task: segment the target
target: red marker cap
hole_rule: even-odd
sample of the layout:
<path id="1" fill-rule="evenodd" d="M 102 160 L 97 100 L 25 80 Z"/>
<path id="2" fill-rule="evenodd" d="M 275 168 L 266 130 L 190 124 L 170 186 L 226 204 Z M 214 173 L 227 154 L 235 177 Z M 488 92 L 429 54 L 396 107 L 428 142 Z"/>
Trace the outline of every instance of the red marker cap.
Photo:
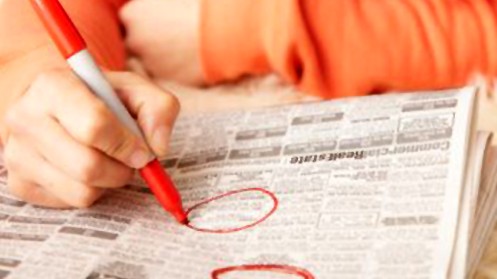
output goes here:
<path id="1" fill-rule="evenodd" d="M 30 0 L 35 10 L 42 21 L 54 42 L 63 56 L 67 59 L 86 48 L 85 42 L 77 29 L 62 6 L 58 0 Z"/>

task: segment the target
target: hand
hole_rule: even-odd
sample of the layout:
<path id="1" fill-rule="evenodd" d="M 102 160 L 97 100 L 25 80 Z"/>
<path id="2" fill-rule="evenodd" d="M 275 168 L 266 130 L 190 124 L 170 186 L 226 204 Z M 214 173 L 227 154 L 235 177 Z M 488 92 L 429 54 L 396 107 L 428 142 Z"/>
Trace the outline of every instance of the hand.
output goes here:
<path id="1" fill-rule="evenodd" d="M 104 104 L 96 97 L 68 70 L 52 70 L 39 75 L 28 90 L 7 111 L 4 125 L 8 133 L 3 135 L 5 164 L 9 172 L 8 181 L 9 190 L 20 198 L 34 204 L 51 207 L 74 207 L 83 208 L 92 205 L 107 189 L 123 186 L 132 176 L 134 168 L 141 168 L 150 160 L 152 155 L 145 142 L 125 128 Z M 175 97 L 163 91 L 142 78 L 130 73 L 109 73 L 108 78 L 127 107 L 136 118 L 150 146 L 159 157 L 166 153 L 171 129 L 179 110 L 179 105 Z"/>
<path id="2" fill-rule="evenodd" d="M 163 78 L 191 85 L 200 85 L 204 83 L 199 50 L 199 0 L 142 0 L 140 1 L 130 1 L 120 12 L 121 19 L 126 29 L 126 44 L 130 51 L 141 60 L 142 64 L 150 75 L 156 78 Z"/>

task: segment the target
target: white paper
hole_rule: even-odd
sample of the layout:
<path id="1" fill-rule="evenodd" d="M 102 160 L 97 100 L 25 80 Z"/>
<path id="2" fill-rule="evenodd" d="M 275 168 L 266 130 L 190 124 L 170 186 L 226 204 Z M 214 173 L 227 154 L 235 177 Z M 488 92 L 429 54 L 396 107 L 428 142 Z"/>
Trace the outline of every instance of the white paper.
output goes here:
<path id="1" fill-rule="evenodd" d="M 154 198 L 140 180 L 135 180 L 126 188 L 112 191 L 89 210 L 51 210 L 28 205 L 9 196 L 4 186 L 0 187 L 0 277 L 21 278 L 272 278 L 445 278 L 454 264 L 467 264 L 452 260 L 457 242 L 461 203 L 463 197 L 472 120 L 473 88 L 438 92 L 374 96 L 240 112 L 198 115 L 180 118 L 175 128 L 169 157 L 163 160 L 182 195 L 186 208 L 193 208 L 189 216 L 197 230 L 176 224 L 157 204 Z"/>

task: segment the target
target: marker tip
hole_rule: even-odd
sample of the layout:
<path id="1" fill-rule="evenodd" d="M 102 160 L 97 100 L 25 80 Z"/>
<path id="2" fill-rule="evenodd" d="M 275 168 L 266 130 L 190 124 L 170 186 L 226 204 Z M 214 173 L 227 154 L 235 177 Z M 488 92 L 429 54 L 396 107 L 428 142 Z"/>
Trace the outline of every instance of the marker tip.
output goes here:
<path id="1" fill-rule="evenodd" d="M 180 212 L 176 212 L 173 214 L 176 220 L 180 223 L 184 225 L 188 225 L 189 221 L 187 216 L 185 212 L 181 211 Z"/>

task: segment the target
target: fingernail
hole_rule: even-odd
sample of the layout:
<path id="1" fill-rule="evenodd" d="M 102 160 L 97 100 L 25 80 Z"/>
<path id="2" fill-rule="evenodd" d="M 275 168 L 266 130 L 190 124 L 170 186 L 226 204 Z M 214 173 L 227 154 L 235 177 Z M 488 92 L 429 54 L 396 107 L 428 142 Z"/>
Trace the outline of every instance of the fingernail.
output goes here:
<path id="1" fill-rule="evenodd" d="M 147 151 L 142 149 L 138 149 L 131 155 L 130 159 L 131 167 L 136 168 L 134 169 L 139 169 L 143 167 L 153 158 L 151 154 Z"/>
<path id="2" fill-rule="evenodd" d="M 170 130 L 165 126 L 161 126 L 154 130 L 152 138 L 152 144 L 157 153 L 159 157 L 167 155 L 166 154 L 170 136 Z"/>

